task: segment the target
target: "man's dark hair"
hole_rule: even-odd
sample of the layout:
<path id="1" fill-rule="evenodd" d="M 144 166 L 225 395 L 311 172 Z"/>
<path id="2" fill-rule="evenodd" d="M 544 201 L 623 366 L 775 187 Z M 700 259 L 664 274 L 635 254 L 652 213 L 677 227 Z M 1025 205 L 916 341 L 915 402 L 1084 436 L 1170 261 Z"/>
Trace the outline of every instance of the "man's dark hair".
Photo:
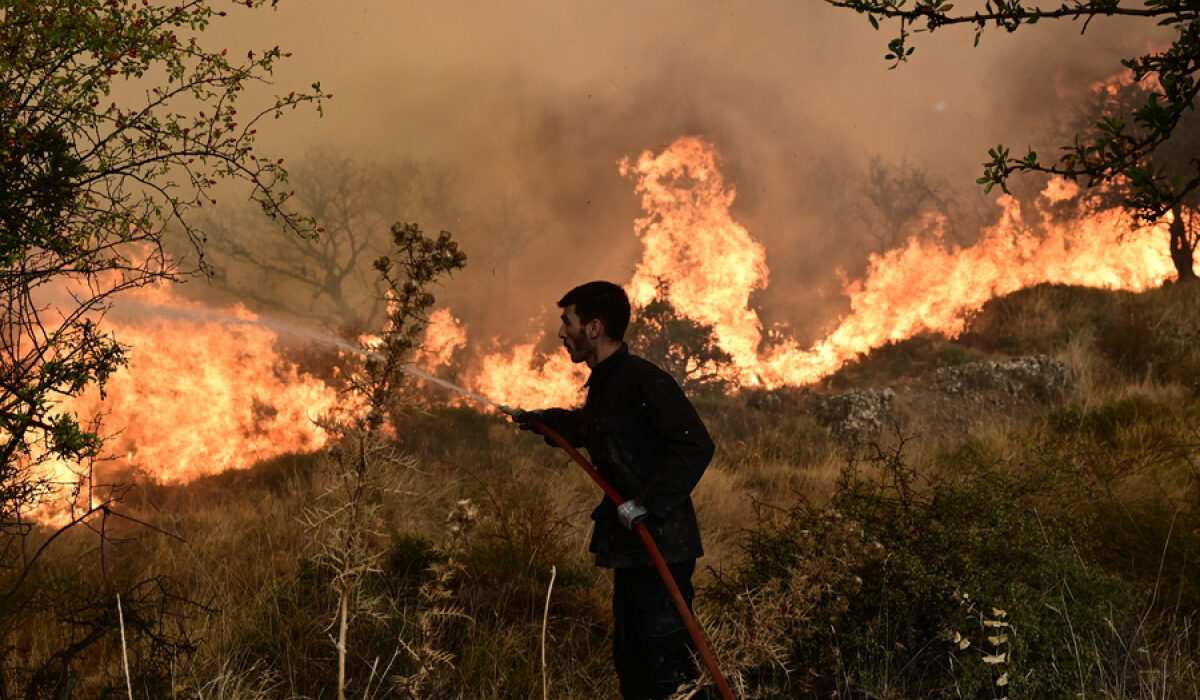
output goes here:
<path id="1" fill-rule="evenodd" d="M 629 323 L 631 314 L 631 306 L 625 291 L 618 285 L 605 281 L 593 281 L 576 287 L 563 296 L 556 304 L 562 309 L 574 305 L 576 313 L 583 325 L 595 319 L 600 319 L 607 337 L 618 341 L 622 340 Z"/>

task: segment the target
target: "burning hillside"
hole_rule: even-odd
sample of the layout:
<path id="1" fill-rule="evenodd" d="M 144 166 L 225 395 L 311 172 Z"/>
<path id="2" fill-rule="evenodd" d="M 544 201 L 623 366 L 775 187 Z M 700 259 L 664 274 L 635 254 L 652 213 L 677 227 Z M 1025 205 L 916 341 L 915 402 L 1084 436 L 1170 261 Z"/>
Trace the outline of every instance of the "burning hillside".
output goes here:
<path id="1" fill-rule="evenodd" d="M 940 243 L 940 221 L 930 219 L 926 235 L 909 239 L 904 247 L 871 257 L 866 276 L 845 286 L 852 312 L 837 321 L 824 338 L 808 349 L 789 339 L 785 328 L 768 334 L 749 299 L 755 291 L 767 287 L 769 271 L 764 248 L 729 213 L 737 191 L 723 180 L 716 151 L 702 139 L 685 136 L 657 155 L 647 152 L 620 165 L 622 172 L 634 178 L 646 215 L 635 222 L 635 232 L 644 244 L 644 255 L 627 287 L 635 306 L 649 302 L 663 281 L 672 304 L 686 317 L 713 327 L 718 344 L 734 358 L 727 378 L 736 385 L 770 388 L 813 383 L 863 352 L 928 330 L 954 337 L 962 332 L 970 315 L 989 299 L 1044 282 L 1140 291 L 1163 283 L 1175 273 L 1167 253 L 1167 225 L 1135 227 L 1130 218 L 1113 210 L 1071 222 L 1057 221 L 1044 211 L 1024 212 L 1014 197 L 999 197 L 1002 216 L 969 248 L 948 247 Z M 470 379 L 472 387 L 505 403 L 516 405 L 569 404 L 578 399 L 579 374 L 560 356 L 535 360 L 528 345 L 508 354 L 488 354 Z M 1047 204 L 1069 197 L 1075 186 L 1055 181 L 1042 194 Z M 519 381 L 536 374 L 536 382 Z"/>
<path id="2" fill-rule="evenodd" d="M 969 248 L 948 247 L 939 242 L 939 221 L 930 220 L 925 236 L 911 238 L 905 246 L 871 258 L 866 276 L 845 286 L 850 312 L 835 322 L 822 340 L 803 348 L 783 328 L 766 330 L 750 297 L 769 283 L 768 252 L 729 212 L 737 191 L 723 179 L 717 151 L 703 139 L 685 136 L 658 154 L 648 152 L 620 164 L 621 172 L 633 179 L 645 213 L 634 225 L 645 250 L 627 287 L 636 306 L 649 302 L 661 288 L 680 315 L 711 327 L 718 343 L 732 358 L 725 377 L 733 385 L 768 388 L 813 383 L 863 352 L 929 330 L 953 337 L 962 332 L 969 316 L 991 298 L 1044 282 L 1139 290 L 1159 285 L 1172 276 L 1164 226 L 1133 228 L 1129 219 L 1113 213 L 1060 223 L 1043 211 L 1023 211 L 1014 198 L 1000 197 L 1001 218 Z M 110 458 L 164 481 L 183 481 L 222 470 L 242 468 L 278 454 L 320 448 L 330 438 L 317 422 L 321 416 L 354 409 L 347 397 L 280 357 L 277 334 L 243 308 L 217 312 L 172 297 L 168 289 L 154 288 L 135 292 L 104 321 L 120 341 L 130 346 L 129 365 L 110 380 L 105 397 L 92 392 L 67 405 L 82 418 L 103 414 L 113 435 Z M 526 406 L 577 404 L 586 372 L 561 353 L 541 355 L 538 339 L 460 362 L 458 377 L 469 389 L 504 404 Z M 425 352 L 415 361 L 432 372 L 467 354 L 469 330 L 446 308 L 431 315 Z M 1070 194 L 1070 187 L 1055 183 L 1042 194 L 1047 204 Z"/>

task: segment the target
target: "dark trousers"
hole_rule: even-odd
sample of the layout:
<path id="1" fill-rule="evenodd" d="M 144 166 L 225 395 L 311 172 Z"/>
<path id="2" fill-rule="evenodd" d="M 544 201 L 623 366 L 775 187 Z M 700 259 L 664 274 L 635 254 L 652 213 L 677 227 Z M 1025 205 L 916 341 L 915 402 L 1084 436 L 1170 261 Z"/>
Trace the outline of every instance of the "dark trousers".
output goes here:
<path id="1" fill-rule="evenodd" d="M 669 697 L 681 683 L 695 679 L 698 674 L 693 658 L 694 644 L 679 613 L 655 567 L 614 568 L 613 590 L 614 639 L 613 656 L 623 698 L 627 700 L 655 700 Z M 695 559 L 667 565 L 690 611 L 694 592 L 691 579 L 695 566 Z"/>

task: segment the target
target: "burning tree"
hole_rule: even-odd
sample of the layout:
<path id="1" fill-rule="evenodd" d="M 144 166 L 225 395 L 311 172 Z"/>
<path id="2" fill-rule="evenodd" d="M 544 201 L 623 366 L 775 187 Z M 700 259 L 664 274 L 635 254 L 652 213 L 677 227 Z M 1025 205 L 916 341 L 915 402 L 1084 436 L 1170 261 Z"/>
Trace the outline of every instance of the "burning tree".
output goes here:
<path id="1" fill-rule="evenodd" d="M 210 23 L 227 14 L 206 0 L 165 4 L 119 0 L 81 0 L 65 3 L 36 0 L 0 0 L 0 267 L 0 539 L 4 555 L 0 563 L 0 636 L 15 631 L 14 615 L 25 606 L 39 605 L 33 570 L 46 546 L 27 556 L 28 513 L 51 486 L 37 469 L 51 460 L 86 466 L 104 441 L 98 425 L 85 426 L 55 403 L 57 398 L 77 395 L 90 385 L 101 385 L 124 362 L 122 346 L 96 323 L 116 294 L 177 274 L 162 245 L 169 226 L 199 246 L 204 238 L 191 219 L 198 207 L 215 202 L 213 188 L 222 180 L 241 181 L 265 214 L 299 235 L 314 234 L 314 223 L 288 208 L 287 173 L 280 161 L 255 152 L 257 126 L 307 102 L 321 109 L 321 85 L 243 109 L 246 87 L 265 82 L 284 53 L 277 47 L 236 57 L 204 46 L 199 38 Z M 39 686 L 27 688 L 29 697 L 65 697 L 73 683 L 71 665 L 76 657 L 114 628 L 113 616 L 109 615 L 80 639 L 63 638 L 64 649 L 33 674 Z M 84 493 L 58 533 L 98 511 L 109 507 Z M 6 657 L 3 694 L 17 672 Z M 267 0 L 243 0 L 231 6 L 262 7 Z"/>
<path id="2" fill-rule="evenodd" d="M 0 190 L 0 305 L 0 463 L 7 471 L 48 458 L 77 459 L 95 453 L 102 438 L 53 405 L 55 395 L 74 395 L 90 384 L 101 384 L 123 361 L 117 340 L 97 330 L 95 320 L 118 292 L 173 275 L 177 271 L 163 252 L 163 233 L 173 224 L 197 245 L 204 239 L 189 217 L 202 205 L 214 203 L 212 188 L 221 180 L 243 181 L 266 214 L 297 233 L 311 234 L 315 225 L 285 208 L 287 174 L 280 162 L 253 151 L 258 123 L 308 101 L 321 105 L 320 84 L 242 113 L 239 109 L 243 90 L 251 83 L 264 82 L 283 53 L 276 47 L 235 60 L 224 50 L 205 50 L 196 36 L 224 12 L 201 0 L 170 6 L 88 0 L 69 4 L 25 1 L 0 3 L 0 33 L 6 49 L 0 56 Z"/>
<path id="3" fill-rule="evenodd" d="M 1194 257 L 1200 238 L 1200 188 L 1183 194 L 1171 205 L 1168 228 L 1170 253 L 1179 281 L 1193 281 L 1197 279 L 1194 267 Z M 1148 167 L 1177 170 L 1187 167 L 1188 161 L 1200 157 L 1200 120 L 1193 111 L 1181 117 L 1170 147 L 1159 149 L 1145 158 Z M 1117 114 L 1129 112 L 1153 95 L 1153 88 L 1148 81 L 1134 81 L 1127 75 L 1122 75 L 1096 86 L 1097 101 L 1087 107 L 1092 112 L 1113 113 Z M 1132 184 L 1128 179 L 1120 177 L 1107 184 L 1082 191 L 1073 203 L 1087 210 L 1128 207 Z M 1077 133 L 1095 134 L 1089 117 L 1080 117 L 1072 127 Z"/>
<path id="4" fill-rule="evenodd" d="M 732 355 L 721 349 L 715 337 L 712 325 L 701 323 L 680 314 L 670 300 L 669 285 L 660 280 L 655 298 L 637 309 L 628 331 L 629 343 L 638 353 L 670 373 L 684 389 L 691 391 L 725 391 L 734 375 Z"/>
<path id="5" fill-rule="evenodd" d="M 1022 156 L 1015 156 L 1003 144 L 992 149 L 979 182 L 988 192 L 997 185 L 1006 192 L 1009 179 L 1014 173 L 1042 173 L 1083 181 L 1090 187 L 1118 182 L 1124 192 L 1124 205 L 1145 220 L 1156 220 L 1173 211 L 1180 222 L 1181 207 L 1200 189 L 1200 156 L 1193 147 L 1181 157 L 1164 157 L 1168 151 L 1179 151 L 1192 145 L 1178 138 L 1189 131 L 1180 124 L 1192 110 L 1200 85 L 1195 78 L 1200 68 L 1200 3 L 1196 0 L 1149 0 L 1123 5 L 1117 0 L 1075 0 L 1047 10 L 1028 4 L 1023 0 L 988 0 L 982 12 L 955 12 L 951 0 L 825 0 L 830 4 L 863 13 L 877 30 L 883 20 L 896 20 L 899 32 L 889 41 L 887 58 L 895 65 L 907 60 L 914 50 L 910 43 L 913 33 L 954 25 L 975 26 L 976 44 L 989 26 L 1011 32 L 1042 20 L 1082 19 L 1084 32 L 1095 16 L 1111 16 L 1151 20 L 1176 32 L 1168 48 L 1121 61 L 1132 73 L 1133 81 L 1148 87 L 1132 108 L 1104 110 L 1091 133 L 1078 135 L 1072 144 L 1062 146 L 1057 160 L 1047 160 L 1032 149 Z M 1181 247 L 1189 235 L 1181 222 L 1172 229 L 1172 253 L 1182 279 L 1191 277 L 1191 257 Z"/>

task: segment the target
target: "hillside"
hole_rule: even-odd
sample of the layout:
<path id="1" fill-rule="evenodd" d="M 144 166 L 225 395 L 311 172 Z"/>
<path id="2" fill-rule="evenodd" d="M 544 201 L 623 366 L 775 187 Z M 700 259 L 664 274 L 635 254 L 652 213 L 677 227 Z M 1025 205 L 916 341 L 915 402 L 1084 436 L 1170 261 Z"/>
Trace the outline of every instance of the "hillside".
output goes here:
<path id="1" fill-rule="evenodd" d="M 719 449 L 696 495 L 708 553 L 697 610 L 740 697 L 1064 697 L 1191 698 L 1200 696 L 1195 630 L 1200 552 L 1200 306 L 1190 285 L 1138 294 L 1044 285 L 990 301 L 956 340 L 924 335 L 875 350 L 810 388 L 703 396 L 696 400 Z M 336 698 L 333 615 L 346 581 L 353 580 L 347 684 L 352 697 L 511 698 L 554 697 L 610 697 L 615 689 L 608 662 L 607 575 L 594 569 L 585 548 L 595 487 L 561 455 L 499 417 L 461 408 L 418 406 L 394 420 L 394 443 L 354 442 L 315 454 L 290 456 L 176 487 L 140 483 L 125 496 L 121 518 L 110 518 L 106 545 L 79 531 L 38 574 L 61 606 L 31 606 L 22 614 L 28 651 L 17 652 L 43 675 L 3 680 L 11 690 L 45 698 L 68 676 L 78 697 L 124 696 L 121 643 L 111 616 L 86 606 L 63 615 L 88 590 L 123 590 L 123 629 L 135 697 Z M 333 528 L 347 503 L 360 504 L 361 519 Z M 341 567 L 349 559 L 359 568 L 351 580 Z"/>

